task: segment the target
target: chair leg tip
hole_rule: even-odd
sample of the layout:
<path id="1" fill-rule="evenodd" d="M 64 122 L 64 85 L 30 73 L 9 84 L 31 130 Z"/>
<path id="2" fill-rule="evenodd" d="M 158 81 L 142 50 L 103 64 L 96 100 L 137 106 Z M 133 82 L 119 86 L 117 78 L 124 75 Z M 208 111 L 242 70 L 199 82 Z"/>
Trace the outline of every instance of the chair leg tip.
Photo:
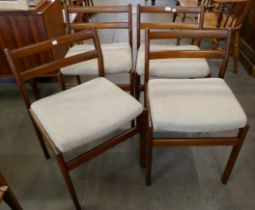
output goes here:
<path id="1" fill-rule="evenodd" d="M 48 160 L 50 160 L 51 159 L 49 154 L 45 154 L 45 158 Z"/>
<path id="2" fill-rule="evenodd" d="M 148 179 L 146 179 L 146 184 L 147 186 L 151 186 L 151 179 L 146 178 Z"/>
<path id="3" fill-rule="evenodd" d="M 223 177 L 221 179 L 222 184 L 226 185 L 228 181 L 228 179 Z"/>

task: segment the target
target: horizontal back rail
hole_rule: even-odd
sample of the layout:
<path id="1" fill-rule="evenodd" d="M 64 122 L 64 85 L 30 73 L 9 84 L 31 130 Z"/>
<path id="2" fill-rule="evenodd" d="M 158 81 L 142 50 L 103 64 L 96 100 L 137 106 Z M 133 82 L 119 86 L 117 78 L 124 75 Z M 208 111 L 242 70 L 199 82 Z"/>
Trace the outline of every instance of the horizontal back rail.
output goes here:
<path id="1" fill-rule="evenodd" d="M 152 39 L 167 39 L 182 38 L 201 39 L 227 39 L 229 34 L 229 31 L 224 29 L 220 30 L 219 29 L 203 30 L 190 30 L 186 29 L 188 30 L 175 30 L 163 32 L 150 31 L 149 34 L 149 38 Z"/>
<path id="2" fill-rule="evenodd" d="M 68 6 L 67 9 L 70 13 L 127 13 L 129 10 L 128 6 L 98 6 L 88 7 L 72 6 Z"/>
<path id="3" fill-rule="evenodd" d="M 137 7 L 137 46 L 139 49 L 141 37 L 141 30 L 148 29 L 168 29 L 172 30 L 179 29 L 202 29 L 203 25 L 204 10 L 204 6 L 198 7 L 192 7 L 170 6 L 165 7 L 161 6 L 142 6 L 138 4 Z M 165 22 L 156 22 L 152 20 L 143 20 L 142 17 L 143 14 L 150 14 L 148 13 L 155 14 L 171 14 L 175 15 L 179 13 L 184 14 L 193 14 L 198 16 L 197 20 L 193 22 L 186 23 L 182 22 L 171 22 L 166 20 Z"/>
<path id="4" fill-rule="evenodd" d="M 127 29 L 128 33 L 128 38 L 130 46 L 133 47 L 132 38 L 132 8 L 131 4 L 127 4 L 129 5 L 119 6 L 94 6 L 90 7 L 76 6 L 65 6 L 65 11 L 67 23 L 67 27 L 68 33 L 72 33 L 74 29 L 75 30 L 84 30 L 89 28 L 94 27 L 97 29 Z M 90 21 L 84 21 L 84 17 L 88 17 L 89 14 L 101 14 L 108 13 L 119 13 L 123 14 L 124 12 L 128 16 L 126 20 L 118 21 L 105 22 L 101 22 L 96 20 Z M 73 13 L 76 13 L 78 17 L 77 21 L 73 22 L 70 22 L 69 15 Z"/>
<path id="5" fill-rule="evenodd" d="M 72 65 L 73 64 L 84 61 L 92 59 L 98 58 L 98 54 L 95 50 L 93 51 L 92 51 L 76 55 L 68 57 L 53 61 L 49 63 L 30 69 L 26 70 L 25 72 L 21 72 L 21 78 L 23 81 L 27 81 L 30 80 L 39 74 L 41 75 L 49 73 L 56 70 L 57 69 Z"/>
<path id="6" fill-rule="evenodd" d="M 87 23 L 72 23 L 69 25 L 70 29 L 90 29 L 91 27 L 95 27 L 97 29 L 129 29 L 129 24 L 126 22 L 94 22 L 95 23 L 91 22 Z"/>
<path id="7" fill-rule="evenodd" d="M 23 82 L 27 81 L 39 76 L 44 75 L 70 65 L 92 59 L 100 58 L 102 57 L 101 52 L 100 46 L 97 40 L 97 34 L 94 28 L 89 31 L 83 31 L 69 35 L 65 35 L 51 40 L 44 41 L 24 47 L 12 50 L 6 49 L 5 50 L 6 55 L 8 59 L 14 74 Z M 95 49 L 87 52 L 83 52 L 79 54 L 51 61 L 29 69 L 25 69 L 24 71 L 17 73 L 17 65 L 16 61 L 35 55 L 47 50 L 51 50 L 55 48 L 61 47 L 63 45 L 69 45 L 78 42 L 82 41 L 92 39 L 95 45 Z M 103 74 L 103 70 L 100 63 L 99 74 Z"/>
<path id="8" fill-rule="evenodd" d="M 75 33 L 71 35 L 67 38 L 66 35 L 60 37 L 56 39 L 49 40 L 38 43 L 28 46 L 16 49 L 11 52 L 13 58 L 16 59 L 23 58 L 40 52 L 52 49 L 57 48 L 63 45 L 67 45 L 71 43 L 78 42 L 83 40 L 92 39 L 94 35 L 93 34 L 91 30 L 85 32 Z"/>
<path id="9" fill-rule="evenodd" d="M 199 24 L 185 23 L 175 23 L 177 22 L 171 23 L 154 23 L 150 22 L 152 23 L 141 23 L 140 25 L 140 29 L 148 29 L 146 28 L 153 29 L 200 29 Z"/>
<path id="10" fill-rule="evenodd" d="M 226 55 L 224 50 L 219 50 L 221 51 L 216 50 L 211 51 L 207 50 L 190 50 L 186 51 L 182 50 L 173 50 L 169 51 L 162 51 L 156 52 L 158 51 L 150 52 L 149 55 L 149 59 L 155 60 L 156 59 L 160 59 L 179 58 L 219 58 L 223 59 L 225 56 Z"/>
<path id="11" fill-rule="evenodd" d="M 201 7 L 189 7 L 171 6 L 165 6 L 167 7 L 159 6 L 152 6 L 154 7 L 148 6 L 140 6 L 140 13 L 172 13 L 191 13 L 189 14 L 196 13 L 200 13 L 201 11 Z"/>
<path id="12" fill-rule="evenodd" d="M 145 65 L 144 80 L 144 84 L 148 84 L 147 83 L 149 79 L 150 60 L 162 59 L 181 58 L 192 58 L 215 59 L 222 59 L 218 73 L 218 77 L 223 78 L 225 74 L 226 69 L 229 58 L 230 51 L 231 37 L 231 29 L 215 29 L 191 30 L 187 29 L 183 30 L 173 30 L 162 32 L 154 31 L 150 31 L 150 29 L 146 29 L 145 38 Z M 225 40 L 225 48 L 221 49 L 210 49 L 184 50 L 176 49 L 172 50 L 152 51 L 150 50 L 150 46 L 151 40 L 156 39 L 175 39 L 179 38 L 200 39 L 198 40 L 207 39 L 218 39 Z"/>

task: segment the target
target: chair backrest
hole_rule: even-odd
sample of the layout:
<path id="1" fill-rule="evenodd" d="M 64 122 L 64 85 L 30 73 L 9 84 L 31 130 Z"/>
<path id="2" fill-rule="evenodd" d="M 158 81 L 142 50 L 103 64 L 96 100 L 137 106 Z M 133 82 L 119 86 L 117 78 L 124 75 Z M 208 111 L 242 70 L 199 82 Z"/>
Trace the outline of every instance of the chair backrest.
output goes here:
<path id="1" fill-rule="evenodd" d="M 76 33 L 70 35 L 66 35 L 53 39 L 40 42 L 35 44 L 20 48 L 12 50 L 6 49 L 4 51 L 13 74 L 19 87 L 19 91 L 24 100 L 27 109 L 29 109 L 31 102 L 29 96 L 25 87 L 25 82 L 49 73 L 52 72 L 57 71 L 61 68 L 92 59 L 98 59 L 98 70 L 99 76 L 104 75 L 103 59 L 100 45 L 96 29 L 93 29 L 89 31 L 84 31 Z M 61 58 L 43 64 L 39 64 L 32 68 L 24 70 L 19 70 L 19 61 L 23 59 L 40 53 L 46 51 L 58 48 L 64 45 L 68 45 L 88 39 L 92 39 L 95 47 L 95 49 L 87 52 L 82 52 L 73 56 Z"/>
<path id="2" fill-rule="evenodd" d="M 237 30 L 241 28 L 245 17 L 247 14 L 252 0 L 231 0 L 233 1 L 227 0 L 224 1 L 222 0 L 218 7 L 218 17 L 216 25 L 217 27 L 230 28 L 235 29 Z"/>
<path id="3" fill-rule="evenodd" d="M 203 26 L 204 8 L 203 6 L 199 7 L 189 7 L 173 6 L 169 7 L 157 6 L 150 7 L 152 6 L 142 6 L 138 4 L 137 7 L 137 49 L 140 46 L 141 30 L 148 29 L 201 29 Z M 160 15 L 165 14 L 180 14 L 193 14 L 197 16 L 197 21 L 195 22 L 184 22 L 186 23 L 181 22 L 177 23 L 178 22 L 171 22 L 170 19 L 171 18 L 167 19 L 163 22 L 157 21 L 159 22 L 144 20 L 142 20 L 142 15 L 145 14 L 156 14 Z"/>
<path id="4" fill-rule="evenodd" d="M 231 30 L 218 29 L 206 30 L 189 30 L 191 29 L 183 30 L 174 30 L 161 32 L 157 31 L 151 31 L 148 29 L 146 29 L 145 46 L 145 65 L 144 80 L 144 84 L 148 83 L 149 77 L 149 68 L 150 60 L 163 59 L 186 58 L 195 58 L 222 59 L 218 75 L 218 77 L 223 78 L 225 73 L 229 58 L 231 38 Z M 178 50 L 156 51 L 150 51 L 150 44 L 151 40 L 160 39 L 175 39 L 178 38 L 200 39 L 201 41 L 207 39 L 220 39 L 225 40 L 225 49 L 210 49 L 188 50 Z"/>
<path id="5" fill-rule="evenodd" d="M 130 3 L 129 5 L 123 6 L 93 6 L 89 7 L 71 6 L 65 6 L 65 11 L 67 22 L 67 28 L 69 33 L 71 33 L 73 29 L 74 30 L 82 30 L 94 27 L 97 29 L 127 29 L 128 31 L 128 38 L 130 46 L 132 47 L 132 7 Z M 80 18 L 74 22 L 71 23 L 69 19 L 69 14 L 77 14 L 78 18 L 84 15 L 96 14 L 100 14 L 98 13 L 126 13 L 128 17 L 127 16 L 127 21 L 121 22 L 94 22 L 96 21 L 85 22 Z"/>
<path id="6" fill-rule="evenodd" d="M 213 0 L 198 0 L 198 6 L 205 5 L 203 6 L 207 9 L 209 9 L 213 8 L 214 4 L 215 6 L 215 1 Z"/>

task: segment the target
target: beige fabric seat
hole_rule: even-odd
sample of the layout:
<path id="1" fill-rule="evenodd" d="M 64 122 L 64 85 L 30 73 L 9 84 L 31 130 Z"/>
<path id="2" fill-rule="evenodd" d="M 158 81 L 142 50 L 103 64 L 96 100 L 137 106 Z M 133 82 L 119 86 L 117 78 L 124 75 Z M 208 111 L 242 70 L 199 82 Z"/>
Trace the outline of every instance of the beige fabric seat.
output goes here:
<path id="1" fill-rule="evenodd" d="M 102 51 L 104 60 L 104 69 L 106 74 L 123 73 L 129 73 L 132 67 L 131 48 L 129 44 L 130 43 L 112 43 L 110 44 L 101 44 Z M 98 66 L 97 59 L 93 59 L 95 60 L 90 60 L 77 64 L 66 67 L 61 69 L 62 74 L 67 75 L 98 75 Z M 84 44 L 79 44 L 81 45 L 76 45 L 70 48 L 66 56 L 67 57 L 78 54 L 82 52 L 86 52 L 94 49 L 94 45 Z"/>
<path id="2" fill-rule="evenodd" d="M 236 99 L 232 92 L 223 79 L 217 78 L 206 78 L 202 79 L 183 79 L 179 80 L 155 79 L 149 81 L 148 86 L 148 94 L 152 118 L 153 126 L 155 130 L 189 132 L 206 132 L 221 131 L 241 128 L 245 126 L 247 122 L 246 116 L 238 101 Z"/>
<path id="3" fill-rule="evenodd" d="M 200 58 L 177 58 L 173 59 L 159 59 L 150 61 L 150 76 L 162 77 L 173 78 L 202 78 L 208 76 L 210 72 L 210 69 L 206 59 Z M 199 48 L 198 46 L 194 45 L 156 45 L 151 44 L 150 47 L 151 51 L 174 50 L 198 50 Z M 145 48 L 143 43 L 138 50 L 136 71 L 140 75 L 144 74 L 145 52 Z"/>
<path id="4" fill-rule="evenodd" d="M 83 145 L 108 134 L 119 128 L 124 124 L 136 118 L 143 111 L 143 106 L 128 94 L 106 79 L 104 78 L 97 78 L 81 85 L 42 99 L 35 102 L 31 105 L 31 109 L 42 125 L 48 134 L 54 142 L 60 151 L 65 152 Z"/>

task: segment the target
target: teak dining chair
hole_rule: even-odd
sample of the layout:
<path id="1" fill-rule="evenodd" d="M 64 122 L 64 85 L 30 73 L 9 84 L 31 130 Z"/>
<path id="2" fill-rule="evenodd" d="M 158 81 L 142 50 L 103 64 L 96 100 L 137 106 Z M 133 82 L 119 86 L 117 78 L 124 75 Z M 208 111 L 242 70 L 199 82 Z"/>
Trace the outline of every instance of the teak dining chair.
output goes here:
<path id="1" fill-rule="evenodd" d="M 99 74 L 103 72 L 102 55 L 96 31 L 95 29 L 91 31 L 84 31 L 49 40 L 25 47 L 13 50 L 5 49 L 5 53 L 18 85 L 29 115 L 33 123 L 45 153 L 48 157 L 48 153 L 43 139 L 48 143 L 56 158 L 61 171 L 74 203 L 77 210 L 81 208 L 70 176 L 69 172 L 89 160 L 93 158 L 114 146 L 128 139 L 138 133 L 140 133 L 141 152 L 140 163 L 144 167 L 144 158 L 143 125 L 142 118 L 143 106 L 130 95 L 106 79 L 102 77 L 94 79 L 70 89 L 61 92 L 41 99 L 31 103 L 24 82 L 40 75 L 71 65 L 97 58 Z M 71 44 L 89 39 L 92 39 L 95 47 L 95 50 L 85 52 L 81 51 L 77 54 L 72 56 L 63 58 L 29 69 L 24 72 L 18 72 L 17 61 L 25 57 L 65 45 Z M 64 161 L 63 154 L 67 152 L 81 147 L 106 136 L 118 130 L 122 131 L 123 125 L 137 118 L 137 125 L 131 128 L 126 129 L 119 135 L 107 140 L 90 150 L 68 161 Z"/>
<path id="2" fill-rule="evenodd" d="M 106 44 L 102 44 L 101 40 L 101 46 L 103 54 L 104 66 L 104 72 L 101 73 L 100 76 L 106 76 L 112 74 L 129 74 L 129 84 L 119 84 L 120 87 L 125 90 L 130 91 L 133 96 L 134 86 L 132 56 L 133 58 L 132 51 L 133 47 L 132 40 L 132 8 L 131 4 L 124 6 L 100 6 L 88 7 L 66 6 L 65 8 L 67 20 L 67 24 L 68 32 L 71 33 L 76 30 L 85 30 L 93 26 L 98 29 L 109 30 L 124 30 L 128 32 L 128 42 L 115 42 Z M 92 60 L 94 61 L 85 62 L 75 66 L 75 70 L 67 68 L 60 69 L 63 75 L 95 75 L 97 71 L 96 61 Z M 78 22 L 70 23 L 68 19 L 70 13 L 76 13 L 77 15 L 90 14 L 95 14 L 93 19 L 89 22 Z M 121 14 L 126 15 L 126 19 L 122 21 L 116 20 L 109 22 L 101 21 L 97 19 L 97 15 L 102 15 L 111 14 Z M 90 50 L 93 46 L 89 44 L 86 44 L 82 44 L 73 46 L 68 50 L 67 56 L 76 54 L 81 51 L 85 51 Z"/>
<path id="3" fill-rule="evenodd" d="M 165 30 L 188 29 L 195 29 L 193 30 L 201 29 L 203 24 L 204 8 L 202 7 L 175 7 L 177 6 L 169 7 L 156 6 L 154 7 L 137 5 L 137 45 L 138 53 L 137 51 L 136 70 L 136 85 L 135 87 L 136 97 L 138 100 L 141 90 L 143 92 L 144 86 L 141 82 L 140 78 L 144 75 L 145 47 L 143 43 L 141 45 L 141 35 L 146 29 L 157 30 Z M 150 76 L 170 78 L 197 78 L 206 77 L 210 75 L 210 70 L 206 60 L 201 58 L 195 59 L 190 59 L 167 59 L 155 60 L 151 61 Z M 196 44 L 175 45 L 156 43 L 158 44 L 151 44 L 151 49 L 157 51 L 169 49 L 178 50 L 190 49 L 191 50 L 199 50 L 199 42 Z M 195 15 L 199 17 L 196 21 L 183 23 L 184 22 L 170 22 L 168 17 L 165 15 L 182 14 L 184 13 L 191 14 Z M 161 15 L 162 19 L 160 21 L 156 21 L 151 18 L 155 15 Z M 190 71 L 190 66 L 195 67 Z M 147 16 L 149 13 L 152 17 Z"/>
<path id="4" fill-rule="evenodd" d="M 196 146 L 232 146 L 233 148 L 224 171 L 222 178 L 222 182 L 226 185 L 242 145 L 249 127 L 247 123 L 247 118 L 242 108 L 223 78 L 227 67 L 229 56 L 231 37 L 231 30 L 214 30 L 175 30 L 167 32 L 156 32 L 146 31 L 146 38 L 145 49 L 146 53 L 145 62 L 145 76 L 144 80 L 145 86 L 145 107 L 147 114 L 147 123 L 146 170 L 146 181 L 147 185 L 151 185 L 152 153 L 152 148 L 157 147 Z M 180 79 L 149 79 L 150 71 L 150 61 L 158 59 L 168 59 L 171 58 L 196 58 L 221 59 L 219 70 L 218 78 Z M 150 47 L 151 39 L 168 39 L 178 38 L 211 39 L 220 39 L 226 41 L 225 49 L 214 50 L 210 49 L 196 50 L 174 50 L 152 51 Z M 189 132 L 193 133 L 196 132 L 201 133 L 225 131 L 239 129 L 237 136 L 229 137 L 203 137 L 191 138 L 187 137 Z M 183 138 L 175 137 L 163 138 L 155 135 L 156 132 L 163 132 L 179 132 L 185 136 Z"/>

